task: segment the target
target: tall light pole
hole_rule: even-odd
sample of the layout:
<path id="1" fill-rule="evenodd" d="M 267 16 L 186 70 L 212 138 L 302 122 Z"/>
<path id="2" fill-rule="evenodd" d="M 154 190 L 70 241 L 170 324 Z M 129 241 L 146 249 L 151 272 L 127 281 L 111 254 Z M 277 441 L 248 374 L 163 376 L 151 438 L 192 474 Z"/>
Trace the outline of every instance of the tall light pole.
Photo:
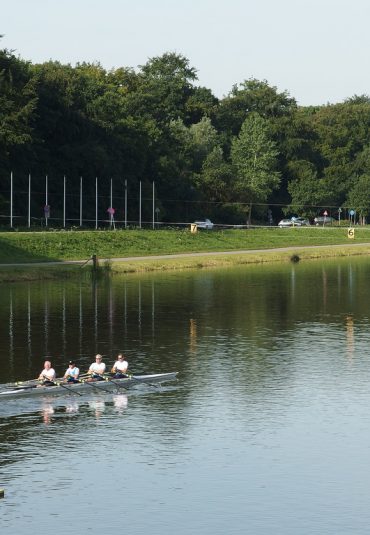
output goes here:
<path id="1" fill-rule="evenodd" d="M 31 224 L 31 174 L 29 174 L 28 189 L 28 228 L 30 228 Z"/>
<path id="2" fill-rule="evenodd" d="M 66 177 L 64 174 L 63 181 L 63 228 L 65 228 L 66 224 Z"/>
<path id="3" fill-rule="evenodd" d="M 82 201 L 83 187 L 83 180 L 81 175 L 80 180 L 80 227 L 82 227 L 82 211 L 83 205 Z"/>
<path id="4" fill-rule="evenodd" d="M 13 228 L 13 172 L 11 172 L 10 179 L 11 179 L 10 188 L 10 227 Z"/>
<path id="5" fill-rule="evenodd" d="M 125 179 L 125 205 L 124 209 L 125 215 L 125 230 L 127 227 L 127 179 Z"/>

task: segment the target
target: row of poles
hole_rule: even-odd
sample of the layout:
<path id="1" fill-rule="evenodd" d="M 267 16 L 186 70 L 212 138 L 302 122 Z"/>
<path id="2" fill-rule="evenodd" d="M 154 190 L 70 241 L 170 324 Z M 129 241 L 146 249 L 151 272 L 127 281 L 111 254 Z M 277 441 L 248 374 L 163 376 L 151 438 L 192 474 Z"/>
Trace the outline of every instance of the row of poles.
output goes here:
<path id="1" fill-rule="evenodd" d="M 67 330 L 66 326 L 70 318 L 76 319 L 76 327 L 79 334 L 79 345 L 73 349 L 79 349 L 79 354 L 84 355 L 83 341 L 87 333 L 91 333 L 89 339 L 95 348 L 94 353 L 98 353 L 97 348 L 100 325 L 107 325 L 108 341 L 111 355 L 119 342 L 114 338 L 118 333 L 125 338 L 127 333 L 128 317 L 134 321 L 129 330 L 136 329 L 140 338 L 145 314 L 145 332 L 149 332 L 150 320 L 151 324 L 152 337 L 156 331 L 156 287 L 153 280 L 151 284 L 151 288 L 147 287 L 144 295 L 140 280 L 129 294 L 125 280 L 123 291 L 116 294 L 110 280 L 104 297 L 98 291 L 98 287 L 95 283 L 91 289 L 80 282 L 79 291 L 79 298 L 75 291 L 73 301 L 68 302 L 65 285 L 57 300 L 51 299 L 46 289 L 43 294 L 43 301 L 33 306 L 33 301 L 37 299 L 32 291 L 32 285 L 28 285 L 27 295 L 19 301 L 20 308 L 15 306 L 17 293 L 10 287 L 9 294 L 8 324 L 9 340 L 9 362 L 13 371 L 14 357 L 17 352 L 17 347 L 27 348 L 29 365 L 31 367 L 32 355 L 32 340 L 34 335 L 39 339 L 38 333 L 42 338 L 44 355 L 48 355 L 51 349 L 50 344 L 51 337 L 53 346 L 59 346 L 59 352 L 64 354 L 69 350 L 66 337 Z M 49 336 L 52 330 L 52 323 L 51 318 L 55 312 L 59 326 L 57 338 Z M 1 303 L 5 307 L 5 295 Z M 73 344 L 78 343 L 74 337 Z M 143 305 L 148 302 L 147 308 Z M 21 310 L 20 316 L 16 315 Z M 130 308 L 129 303 L 134 304 Z"/>
<path id="2" fill-rule="evenodd" d="M 48 192 L 48 177 L 46 174 L 45 181 L 45 204 L 44 208 L 45 224 L 48 227 L 48 219 L 50 215 L 50 210 Z M 83 178 L 80 176 L 79 213 L 79 226 L 83 227 Z M 109 214 L 110 225 L 114 227 L 114 216 L 115 210 L 113 207 L 113 181 L 111 178 L 110 183 L 110 206 L 107 210 Z M 13 185 L 13 171 L 10 175 L 10 227 L 14 228 L 13 222 L 14 218 L 13 209 L 13 196 L 14 192 Z M 29 174 L 28 187 L 28 228 L 31 228 L 31 174 Z M 63 228 L 66 228 L 66 178 L 64 175 L 63 180 Z M 95 229 L 98 229 L 98 178 L 96 178 L 95 187 Z M 153 180 L 152 187 L 152 228 L 155 229 L 155 216 L 156 212 L 155 205 L 155 184 Z M 127 205 L 128 198 L 127 191 L 127 180 L 125 180 L 124 201 L 124 225 L 127 229 Z M 140 180 L 139 185 L 139 226 L 141 229 L 142 223 L 142 184 Z"/>

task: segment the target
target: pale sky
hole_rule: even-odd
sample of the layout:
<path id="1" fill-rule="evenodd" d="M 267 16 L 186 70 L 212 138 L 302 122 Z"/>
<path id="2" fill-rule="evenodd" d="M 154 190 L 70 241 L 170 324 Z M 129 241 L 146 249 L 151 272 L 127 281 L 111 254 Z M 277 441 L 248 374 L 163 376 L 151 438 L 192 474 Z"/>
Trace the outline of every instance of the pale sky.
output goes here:
<path id="1" fill-rule="evenodd" d="M 198 72 L 198 85 L 205 86 L 220 98 L 228 94 L 234 84 L 238 84 L 251 77 L 264 80 L 281 91 L 285 90 L 302 105 L 314 105 L 339 102 L 356 94 L 370 94 L 369 54 L 370 50 L 370 0 L 181 0 L 1 0 L 0 34 L 4 35 L 0 47 L 14 50 L 17 55 L 34 63 L 44 62 L 50 59 L 73 65 L 77 62 L 98 62 L 105 68 L 134 67 L 145 64 L 149 58 L 171 51 L 184 55 Z"/>

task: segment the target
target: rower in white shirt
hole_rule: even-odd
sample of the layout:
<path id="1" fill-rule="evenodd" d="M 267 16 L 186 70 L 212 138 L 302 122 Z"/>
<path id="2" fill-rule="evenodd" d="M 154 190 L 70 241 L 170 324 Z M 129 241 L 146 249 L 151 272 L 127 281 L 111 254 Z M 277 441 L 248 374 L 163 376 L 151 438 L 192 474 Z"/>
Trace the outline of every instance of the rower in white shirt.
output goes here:
<path id="1" fill-rule="evenodd" d="M 114 374 L 114 378 L 120 378 L 127 377 L 128 363 L 126 359 L 122 353 L 118 354 L 117 359 L 112 368 L 111 371 Z"/>
<path id="2" fill-rule="evenodd" d="M 80 370 L 79 369 L 76 365 L 76 364 L 72 359 L 69 363 L 69 366 L 66 371 L 63 377 L 63 378 L 65 382 L 78 383 L 79 381 L 78 379 Z"/>
<path id="3" fill-rule="evenodd" d="M 45 361 L 44 364 L 44 368 L 40 374 L 38 378 L 38 379 L 43 381 L 43 383 L 42 384 L 46 386 L 50 386 L 54 385 L 56 377 L 56 373 L 54 369 L 53 369 L 50 361 Z"/>
<path id="4" fill-rule="evenodd" d="M 104 374 L 106 367 L 105 363 L 102 362 L 102 355 L 98 354 L 95 356 L 96 361 L 90 365 L 88 372 L 91 376 L 88 380 L 93 381 L 99 380 L 103 380 L 102 374 L 103 375 Z"/>

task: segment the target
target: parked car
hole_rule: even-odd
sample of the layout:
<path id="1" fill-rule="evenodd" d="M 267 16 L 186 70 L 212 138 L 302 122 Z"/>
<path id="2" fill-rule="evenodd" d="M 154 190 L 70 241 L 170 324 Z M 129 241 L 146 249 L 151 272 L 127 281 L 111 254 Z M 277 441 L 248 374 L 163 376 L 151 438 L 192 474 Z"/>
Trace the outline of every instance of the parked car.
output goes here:
<path id="1" fill-rule="evenodd" d="M 282 219 L 278 224 L 278 225 L 280 228 L 287 227 L 291 227 L 293 226 L 293 222 L 292 219 Z"/>
<path id="2" fill-rule="evenodd" d="M 195 221 L 194 224 L 196 224 L 199 229 L 205 229 L 209 230 L 213 229 L 214 225 L 209 219 L 204 219 L 206 220 L 199 221 Z"/>
<path id="3" fill-rule="evenodd" d="M 316 226 L 328 224 L 332 225 L 331 224 L 336 220 L 332 217 L 328 216 L 319 216 L 314 218 L 314 222 Z"/>
<path id="4" fill-rule="evenodd" d="M 291 218 L 295 225 L 306 226 L 310 226 L 310 222 L 308 219 L 301 217 L 293 217 Z"/>
<path id="5" fill-rule="evenodd" d="M 302 226 L 309 226 L 310 224 L 309 220 L 305 218 L 301 217 L 296 217 L 294 216 L 289 219 L 282 219 L 277 225 L 281 228 L 285 227 Z"/>

